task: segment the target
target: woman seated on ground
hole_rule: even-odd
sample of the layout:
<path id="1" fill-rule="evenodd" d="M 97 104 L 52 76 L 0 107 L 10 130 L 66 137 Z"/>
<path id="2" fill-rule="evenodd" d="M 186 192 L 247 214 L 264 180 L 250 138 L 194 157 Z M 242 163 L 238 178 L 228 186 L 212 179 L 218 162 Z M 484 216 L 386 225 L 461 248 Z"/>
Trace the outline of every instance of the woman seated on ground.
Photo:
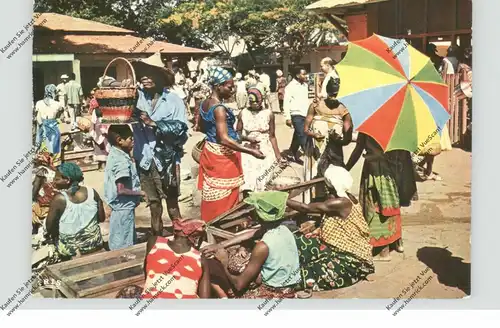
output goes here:
<path id="1" fill-rule="evenodd" d="M 262 235 L 261 239 L 255 244 L 247 264 L 240 274 L 234 274 L 234 270 L 230 270 L 228 252 L 223 248 L 243 241 L 236 238 L 229 243 L 205 248 L 204 253 L 207 257 L 214 253 L 218 261 L 211 259 L 210 266 L 215 269 L 210 279 L 223 289 L 225 285 L 230 287 L 223 291 L 229 294 L 232 290 L 238 297 L 251 299 L 260 298 L 295 298 L 295 288 L 300 279 L 299 257 L 293 233 L 285 226 L 280 224 L 284 217 L 288 193 L 276 191 L 253 192 L 244 201 L 248 204 L 252 205 L 256 208 L 252 213 L 260 223 L 261 227 L 246 234 L 246 239 Z M 216 268 L 220 268 L 225 276 L 216 275 Z"/>
<path id="2" fill-rule="evenodd" d="M 322 214 L 320 228 L 310 234 L 296 236 L 300 257 L 302 280 L 302 287 L 310 290 L 317 291 L 337 289 L 351 286 L 364 279 L 370 274 L 374 273 L 369 229 L 363 216 L 361 206 L 355 197 L 348 192 L 353 182 L 351 175 L 342 167 L 330 165 L 324 174 L 329 196 L 326 201 L 306 204 L 288 199 L 287 205 L 294 210 L 304 213 L 315 213 Z"/>
<path id="3" fill-rule="evenodd" d="M 204 258 L 201 257 L 201 253 L 194 248 L 204 231 L 205 224 L 203 220 L 187 219 L 185 220 L 173 220 L 174 236 L 170 238 L 155 236 L 150 237 L 147 243 L 147 249 L 144 264 L 144 270 L 146 281 L 141 298 L 189 299 L 202 298 L 209 298 L 210 294 L 210 289 L 209 270 Z"/>
<path id="4" fill-rule="evenodd" d="M 33 229 L 32 233 L 36 234 L 46 218 L 49 212 L 50 204 L 56 193 L 53 182 L 56 172 L 56 170 L 53 165 L 52 156 L 47 152 L 35 154 L 32 185 L 32 223 Z"/>
<path id="5" fill-rule="evenodd" d="M 78 165 L 66 162 L 59 166 L 54 179 L 54 183 L 57 189 L 67 191 L 62 191 L 55 195 L 51 203 L 46 223 L 47 232 L 54 242 L 59 253 L 64 259 L 95 252 L 103 249 L 103 242 L 99 222 L 104 222 L 105 218 L 103 203 L 99 195 L 94 189 L 79 185 L 83 178 L 83 173 Z"/>

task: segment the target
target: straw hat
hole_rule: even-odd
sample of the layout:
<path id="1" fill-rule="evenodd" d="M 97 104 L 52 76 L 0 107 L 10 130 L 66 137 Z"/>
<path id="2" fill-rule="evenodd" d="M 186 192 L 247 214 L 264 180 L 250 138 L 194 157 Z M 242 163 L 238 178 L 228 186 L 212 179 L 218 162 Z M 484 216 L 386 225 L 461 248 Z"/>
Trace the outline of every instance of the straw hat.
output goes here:
<path id="1" fill-rule="evenodd" d="M 137 72 L 137 78 L 141 79 L 139 78 L 144 74 L 140 72 L 147 72 L 153 70 L 161 73 L 162 77 L 166 80 L 164 82 L 167 84 L 175 84 L 175 76 L 172 70 L 166 68 L 161 57 L 160 52 L 156 52 L 151 56 L 147 58 L 132 59 L 131 61 L 134 68 Z"/>

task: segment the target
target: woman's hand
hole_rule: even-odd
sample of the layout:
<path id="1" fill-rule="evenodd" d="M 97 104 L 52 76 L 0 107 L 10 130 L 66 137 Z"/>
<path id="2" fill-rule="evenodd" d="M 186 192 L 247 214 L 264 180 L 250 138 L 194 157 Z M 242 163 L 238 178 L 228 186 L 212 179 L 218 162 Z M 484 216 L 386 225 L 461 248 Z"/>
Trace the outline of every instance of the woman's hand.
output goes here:
<path id="1" fill-rule="evenodd" d="M 313 136 L 314 139 L 318 140 L 322 140 L 326 137 L 325 136 L 319 133 L 314 133 Z"/>
<path id="2" fill-rule="evenodd" d="M 245 138 L 246 140 L 244 141 L 247 141 L 251 143 L 252 145 L 253 146 L 259 143 L 260 143 L 260 141 L 252 137 L 247 137 Z"/>
<path id="3" fill-rule="evenodd" d="M 227 251 L 224 249 L 218 249 L 215 254 L 216 259 L 217 259 L 225 266 L 227 266 L 229 258 L 228 255 Z"/>
<path id="4" fill-rule="evenodd" d="M 332 130 L 332 132 L 330 134 L 330 139 L 333 140 L 342 140 L 342 136 L 339 134 L 334 130 Z"/>
<path id="5" fill-rule="evenodd" d="M 222 248 L 220 245 L 221 244 L 214 244 L 212 245 L 208 245 L 202 248 L 201 251 L 204 257 L 209 258 L 213 258 L 215 254 L 217 251 L 218 250 Z"/>
<path id="6" fill-rule="evenodd" d="M 278 164 L 278 166 L 282 169 L 286 168 L 288 165 L 288 161 L 280 156 L 276 158 L 276 160 Z"/>
<path id="7" fill-rule="evenodd" d="M 260 150 L 256 149 L 250 149 L 250 154 L 256 158 L 260 159 L 264 159 L 266 157 Z"/>

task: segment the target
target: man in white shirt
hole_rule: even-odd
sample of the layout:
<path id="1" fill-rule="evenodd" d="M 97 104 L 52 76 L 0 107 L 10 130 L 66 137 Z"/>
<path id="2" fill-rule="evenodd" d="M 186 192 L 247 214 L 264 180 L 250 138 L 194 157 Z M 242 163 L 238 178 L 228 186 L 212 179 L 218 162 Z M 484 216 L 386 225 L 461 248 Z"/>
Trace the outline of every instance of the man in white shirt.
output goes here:
<path id="1" fill-rule="evenodd" d="M 304 163 L 300 160 L 299 151 L 299 147 L 302 147 L 302 150 L 305 151 L 306 137 L 304 130 L 305 119 L 307 115 L 310 103 L 308 95 L 307 73 L 305 69 L 301 67 L 295 67 L 292 71 L 293 80 L 286 86 L 285 91 L 283 107 L 286 120 L 286 125 L 294 128 L 293 138 L 289 150 L 294 160 L 299 164 Z"/>
<path id="2" fill-rule="evenodd" d="M 265 108 L 269 108 L 270 101 L 269 100 L 270 93 L 271 81 L 269 75 L 264 72 L 266 71 L 261 70 L 261 73 L 259 77 L 259 81 L 263 84 L 265 91 L 264 98 L 264 102 Z"/>
<path id="3" fill-rule="evenodd" d="M 333 80 L 336 90 L 335 94 L 339 92 L 338 91 L 340 80 L 338 75 L 334 67 L 335 62 L 329 57 L 326 57 L 321 60 L 320 65 L 321 65 L 321 69 L 326 75 L 324 80 L 323 81 L 321 90 L 320 97 L 324 99 L 328 98 L 328 94 L 326 90 L 327 85 L 330 79 L 334 79 Z"/>
<path id="4" fill-rule="evenodd" d="M 66 83 L 68 82 L 69 76 L 65 74 L 64 74 L 59 78 L 61 79 L 61 83 L 57 85 L 56 90 L 56 99 L 61 105 L 64 108 L 65 112 L 65 118 L 68 122 L 70 119 L 70 117 L 68 112 L 66 112 L 66 103 L 65 99 L 66 93 Z"/>

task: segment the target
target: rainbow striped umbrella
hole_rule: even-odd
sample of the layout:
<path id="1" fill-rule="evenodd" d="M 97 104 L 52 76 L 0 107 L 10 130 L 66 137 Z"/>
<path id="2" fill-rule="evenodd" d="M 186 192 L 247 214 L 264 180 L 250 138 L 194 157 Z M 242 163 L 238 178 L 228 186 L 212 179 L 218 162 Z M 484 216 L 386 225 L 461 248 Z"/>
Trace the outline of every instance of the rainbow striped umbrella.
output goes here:
<path id="1" fill-rule="evenodd" d="M 349 43 L 346 57 L 335 67 L 340 76 L 340 88 L 338 98 L 348 109 L 351 114 L 355 130 L 371 136 L 380 144 L 385 151 L 400 149 L 413 152 L 433 143 L 439 143 L 441 132 L 450 117 L 448 102 L 448 87 L 443 81 L 430 59 L 403 40 L 387 38 L 379 35 L 374 35 L 366 39 Z"/>

